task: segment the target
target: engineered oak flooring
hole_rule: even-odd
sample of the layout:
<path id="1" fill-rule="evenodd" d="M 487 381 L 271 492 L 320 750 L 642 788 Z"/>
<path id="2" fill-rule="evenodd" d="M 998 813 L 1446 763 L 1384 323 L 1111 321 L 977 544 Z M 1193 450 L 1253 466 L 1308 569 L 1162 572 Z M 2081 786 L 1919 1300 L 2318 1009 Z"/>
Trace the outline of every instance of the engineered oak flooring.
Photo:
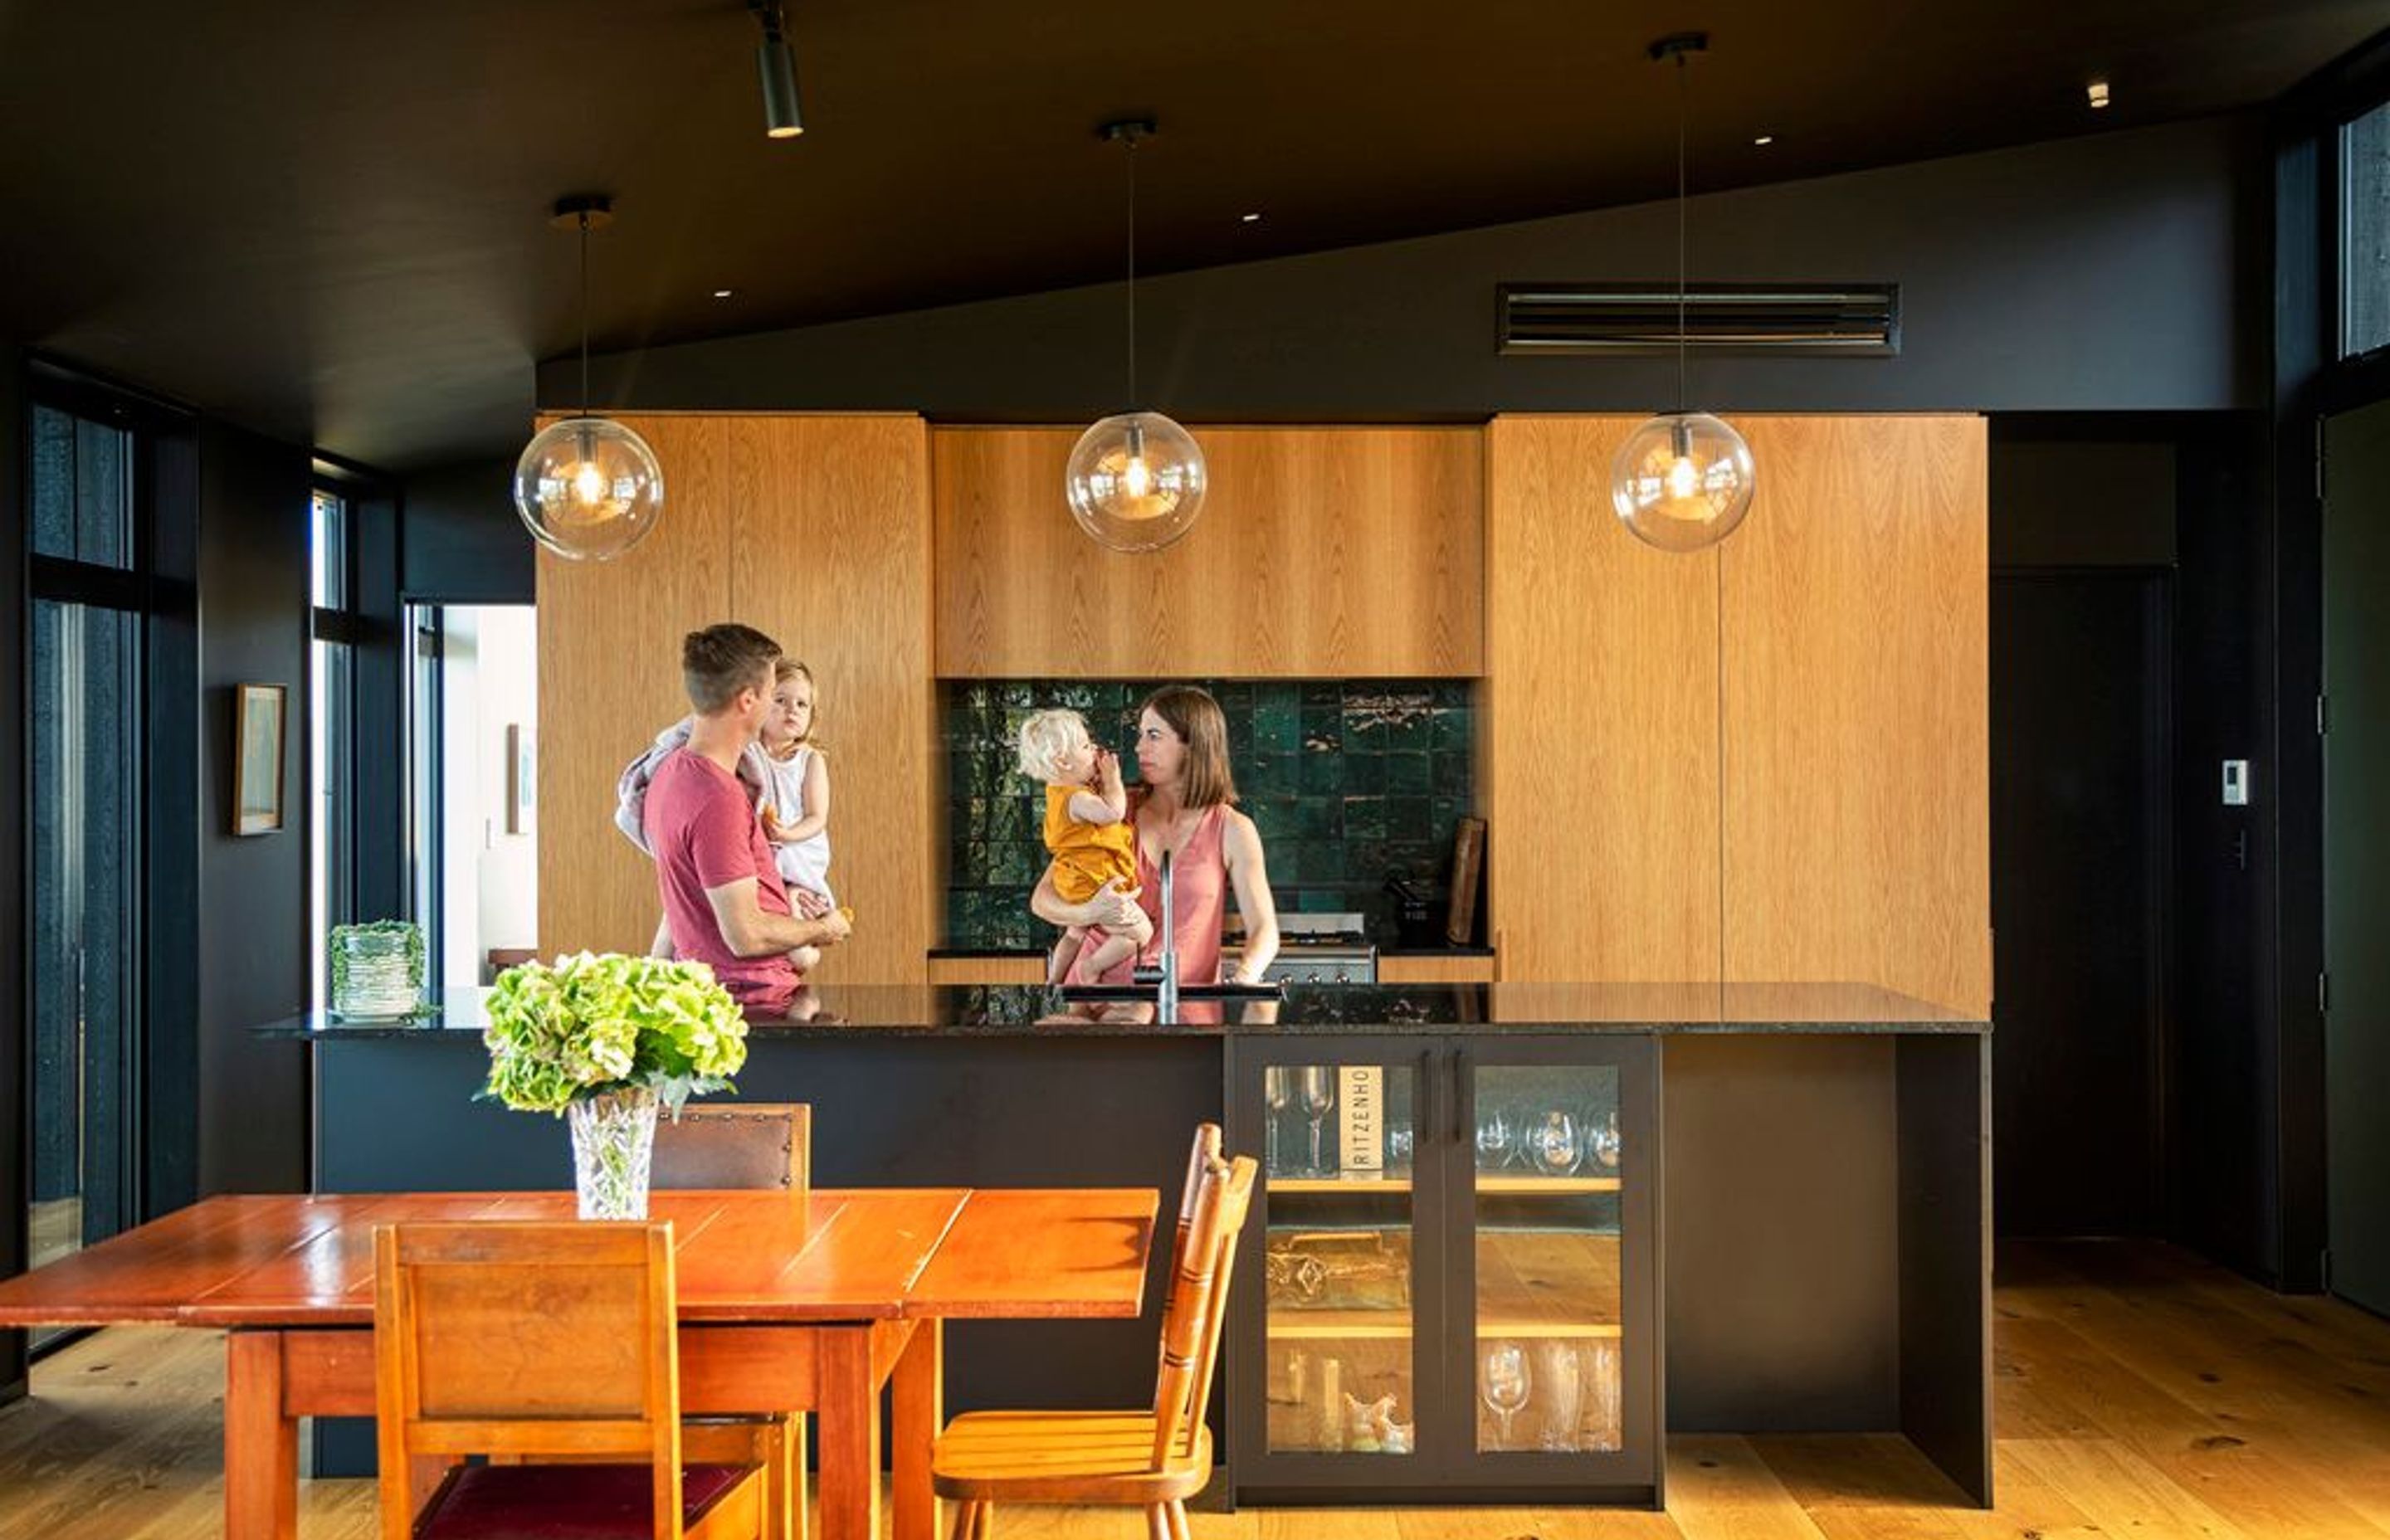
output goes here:
<path id="1" fill-rule="evenodd" d="M 1996 1290 L 1997 1509 L 1959 1508 L 1957 1491 L 1904 1440 L 1888 1434 L 1676 1438 L 1671 1440 L 1666 1514 L 1577 1508 L 1289 1509 L 1192 1515 L 1195 1540 L 2390 1540 L 2390 1324 L 2328 1299 L 2278 1296 L 2178 1250 L 2136 1242 L 2005 1244 Z M 31 1400 L 0 1411 L 0 1538 L 17 1540 L 181 1540 L 220 1534 L 221 1338 L 215 1334 L 164 1328 L 110 1328 L 37 1364 Z M 998 1512 L 999 1540 L 1139 1540 L 1137 1513 L 1018 1507 Z M 371 1483 L 350 1480 L 305 1482 L 301 1532 L 306 1540 L 373 1540 L 376 1521 Z"/>

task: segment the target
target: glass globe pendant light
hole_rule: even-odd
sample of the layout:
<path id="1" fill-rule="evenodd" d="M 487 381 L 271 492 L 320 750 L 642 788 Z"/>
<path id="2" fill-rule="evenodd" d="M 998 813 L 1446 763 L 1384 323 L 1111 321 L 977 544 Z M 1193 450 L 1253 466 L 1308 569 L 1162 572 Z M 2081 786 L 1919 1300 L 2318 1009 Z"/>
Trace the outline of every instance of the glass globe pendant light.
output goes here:
<path id="1" fill-rule="evenodd" d="M 1192 527 L 1200 512 L 1206 487 L 1206 467 L 1201 448 L 1185 428 L 1161 413 L 1134 410 L 1102 417 L 1085 431 L 1072 450 L 1066 471 L 1066 494 L 1073 516 L 1087 534 L 1108 548 L 1126 553 L 1152 553 L 1178 540 Z M 1102 135 L 1125 147 L 1129 171 L 1128 302 L 1129 400 L 1137 400 L 1135 154 L 1138 142 L 1155 131 L 1150 119 L 1107 123 Z"/>
<path id="2" fill-rule="evenodd" d="M 581 340 L 581 411 L 537 432 L 519 458 L 512 492 L 520 517 L 535 540 L 558 556 L 577 560 L 605 560 L 627 552 L 653 529 L 662 510 L 664 489 L 660 463 L 646 441 L 630 429 L 588 411 L 588 235 L 611 222 L 610 205 L 604 198 L 575 198 L 559 201 L 552 223 L 559 228 L 577 229 L 580 241 Z"/>
<path id="3" fill-rule="evenodd" d="M 1679 552 L 1700 550 L 1725 539 L 1747 515 L 1755 487 L 1755 466 L 1748 444 L 1731 426 L 1716 417 L 1686 408 L 1687 302 L 1686 237 L 1685 71 L 1690 55 L 1707 50 L 1706 33 L 1684 33 L 1651 44 L 1650 56 L 1656 61 L 1674 60 L 1678 74 L 1677 164 L 1678 327 L 1677 408 L 1641 423 L 1616 451 L 1612 468 L 1612 499 L 1615 512 L 1632 533 L 1657 548 Z"/>

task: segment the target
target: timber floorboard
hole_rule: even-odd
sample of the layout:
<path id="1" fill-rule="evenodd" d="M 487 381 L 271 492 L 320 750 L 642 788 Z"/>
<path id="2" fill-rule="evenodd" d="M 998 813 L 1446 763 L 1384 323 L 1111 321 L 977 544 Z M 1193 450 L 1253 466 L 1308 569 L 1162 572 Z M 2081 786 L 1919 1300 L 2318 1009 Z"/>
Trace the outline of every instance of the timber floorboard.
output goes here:
<path id="1" fill-rule="evenodd" d="M 2325 1298 L 2278 1296 L 2176 1249 L 2126 1241 L 2004 1243 L 1994 1300 L 1998 1507 L 1987 1512 L 1958 1506 L 1958 1492 L 1904 1440 L 1893 1435 L 1678 1436 L 1670 1442 L 1669 1513 L 1548 1508 L 1289 1509 L 1192 1514 L 1192 1540 L 2390 1540 L 2390 1324 Z M 0 1411 L 0 1540 L 198 1540 L 221 1534 L 220 1441 L 223 1345 L 218 1333 L 122 1327 L 74 1342 L 34 1366 L 32 1399 Z M 998 1511 L 997 1540 L 1139 1540 L 1146 1531 L 1137 1512 L 1022 1507 Z M 373 1486 L 347 1479 L 303 1483 L 303 1540 L 374 1540 Z"/>

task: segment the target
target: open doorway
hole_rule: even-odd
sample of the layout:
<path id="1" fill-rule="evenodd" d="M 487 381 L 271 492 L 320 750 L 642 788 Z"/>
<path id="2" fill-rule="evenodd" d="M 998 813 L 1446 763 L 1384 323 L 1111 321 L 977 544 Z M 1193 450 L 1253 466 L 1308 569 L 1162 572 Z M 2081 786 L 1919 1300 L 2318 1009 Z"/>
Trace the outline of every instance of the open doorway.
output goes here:
<path id="1" fill-rule="evenodd" d="M 443 991 L 487 984 L 497 969 L 530 954 L 537 943 L 537 687 L 535 608 L 530 605 L 412 606 L 409 631 L 415 640 L 411 711 L 413 807 L 410 814 L 417 912 L 424 919 L 430 979 Z"/>

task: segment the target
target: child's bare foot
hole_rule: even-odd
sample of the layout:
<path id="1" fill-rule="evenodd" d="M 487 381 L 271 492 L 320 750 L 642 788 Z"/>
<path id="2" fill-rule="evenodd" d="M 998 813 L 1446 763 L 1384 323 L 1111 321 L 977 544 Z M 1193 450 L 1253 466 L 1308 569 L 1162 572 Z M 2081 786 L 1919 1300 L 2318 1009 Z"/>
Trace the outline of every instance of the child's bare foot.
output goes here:
<path id="1" fill-rule="evenodd" d="M 818 965 L 821 956 L 819 949 L 809 944 L 793 949 L 789 955 L 791 963 L 802 973 L 809 974 Z"/>

